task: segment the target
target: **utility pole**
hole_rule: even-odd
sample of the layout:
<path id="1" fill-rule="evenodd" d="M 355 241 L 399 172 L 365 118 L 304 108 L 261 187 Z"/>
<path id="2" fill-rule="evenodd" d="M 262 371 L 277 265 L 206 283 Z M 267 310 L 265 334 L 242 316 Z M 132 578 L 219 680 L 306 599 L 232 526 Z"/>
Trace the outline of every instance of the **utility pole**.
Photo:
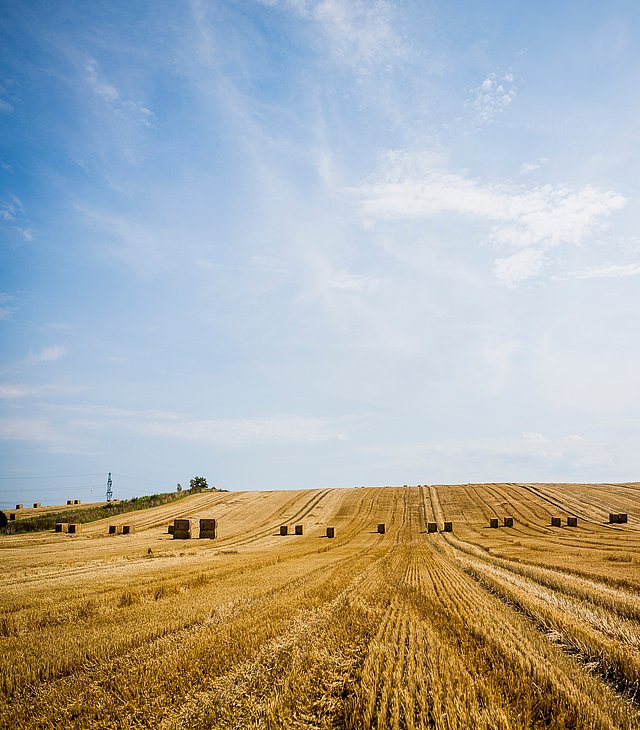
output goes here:
<path id="1" fill-rule="evenodd" d="M 106 497 L 106 501 L 109 502 L 113 499 L 112 481 L 111 474 L 109 471 L 108 475 L 107 486 Z"/>

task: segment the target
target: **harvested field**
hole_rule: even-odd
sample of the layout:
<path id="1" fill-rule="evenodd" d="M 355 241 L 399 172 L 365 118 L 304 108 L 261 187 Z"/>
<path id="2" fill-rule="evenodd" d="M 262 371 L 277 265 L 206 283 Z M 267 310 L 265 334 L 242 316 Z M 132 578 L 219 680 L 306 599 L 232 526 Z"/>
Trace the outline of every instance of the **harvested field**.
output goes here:
<path id="1" fill-rule="evenodd" d="M 575 728 L 629 729 L 640 727 L 640 485 L 485 484 L 198 494 L 176 503 L 121 516 L 132 531 L 126 540 L 108 538 L 114 518 L 83 525 L 80 535 L 29 534 L 0 537 L 0 717 L 11 728 L 81 727 L 210 728 Z M 217 539 L 175 541 L 166 524 L 193 525 L 216 519 Z M 580 518 L 572 530 L 552 527 L 550 518 L 561 514 Z M 487 529 L 495 514 L 516 516 L 510 529 Z M 298 539 L 280 539 L 281 524 L 306 525 Z M 609 524 L 609 512 L 629 514 L 627 524 Z M 455 521 L 455 532 L 427 532 L 429 523 L 442 527 Z M 386 537 L 381 540 L 377 527 L 384 522 Z M 328 526 L 335 528 L 334 538 L 326 540 Z"/>

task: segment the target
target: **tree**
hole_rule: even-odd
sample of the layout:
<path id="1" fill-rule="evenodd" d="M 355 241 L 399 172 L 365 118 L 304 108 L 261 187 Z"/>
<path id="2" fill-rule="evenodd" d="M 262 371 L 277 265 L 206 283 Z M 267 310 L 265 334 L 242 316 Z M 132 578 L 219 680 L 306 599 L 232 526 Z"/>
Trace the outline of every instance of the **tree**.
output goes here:
<path id="1" fill-rule="evenodd" d="M 195 493 L 200 492 L 208 488 L 208 486 L 206 478 L 201 476 L 196 476 L 190 480 L 190 487 L 191 491 Z"/>

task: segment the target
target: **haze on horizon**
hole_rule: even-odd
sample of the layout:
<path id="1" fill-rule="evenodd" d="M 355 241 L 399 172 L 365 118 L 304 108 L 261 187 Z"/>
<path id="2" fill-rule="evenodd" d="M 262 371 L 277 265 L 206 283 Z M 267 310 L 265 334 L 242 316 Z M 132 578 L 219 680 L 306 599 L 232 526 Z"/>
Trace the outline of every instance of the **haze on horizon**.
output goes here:
<path id="1" fill-rule="evenodd" d="M 174 487 L 200 473 L 219 488 L 244 489 L 494 481 L 629 481 L 640 474 L 640 320 L 639 156 L 640 7 L 634 2 L 462 2 L 301 0 L 57 3 L 3 1 L 0 19 L 0 503 L 101 497 L 107 472 L 113 472 L 116 498 Z"/>

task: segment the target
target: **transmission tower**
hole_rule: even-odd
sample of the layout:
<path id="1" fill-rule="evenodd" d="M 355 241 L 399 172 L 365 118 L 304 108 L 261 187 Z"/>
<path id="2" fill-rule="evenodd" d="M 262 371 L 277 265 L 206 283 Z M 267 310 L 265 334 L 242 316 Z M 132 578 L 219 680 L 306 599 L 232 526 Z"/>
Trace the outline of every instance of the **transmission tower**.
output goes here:
<path id="1" fill-rule="evenodd" d="M 107 502 L 111 501 L 113 497 L 112 482 L 111 474 L 109 471 L 107 482 L 106 500 Z"/>

